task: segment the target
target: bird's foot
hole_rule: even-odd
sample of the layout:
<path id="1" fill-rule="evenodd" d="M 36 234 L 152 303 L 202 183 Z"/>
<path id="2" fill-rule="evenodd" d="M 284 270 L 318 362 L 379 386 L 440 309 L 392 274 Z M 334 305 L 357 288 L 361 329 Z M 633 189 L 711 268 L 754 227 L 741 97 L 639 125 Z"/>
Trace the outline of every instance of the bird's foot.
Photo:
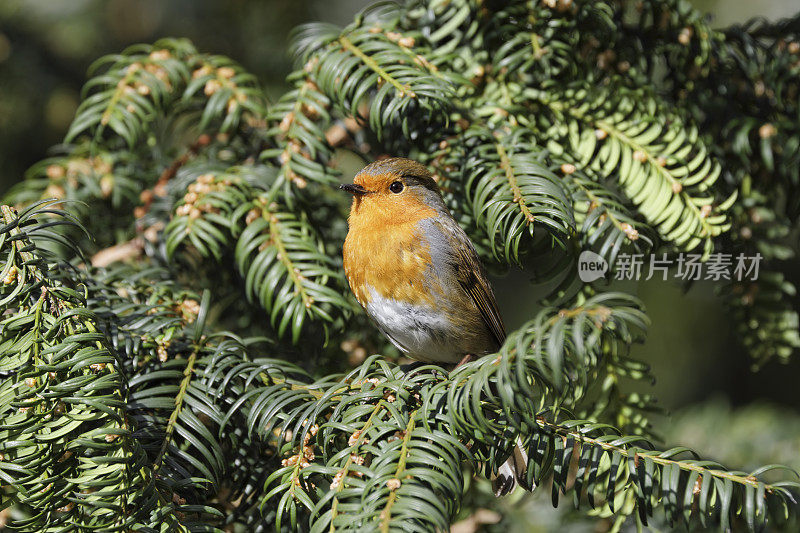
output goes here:
<path id="1" fill-rule="evenodd" d="M 463 365 L 477 359 L 477 356 L 476 356 L 472 354 L 466 354 L 454 368 L 454 369 L 458 368 Z"/>

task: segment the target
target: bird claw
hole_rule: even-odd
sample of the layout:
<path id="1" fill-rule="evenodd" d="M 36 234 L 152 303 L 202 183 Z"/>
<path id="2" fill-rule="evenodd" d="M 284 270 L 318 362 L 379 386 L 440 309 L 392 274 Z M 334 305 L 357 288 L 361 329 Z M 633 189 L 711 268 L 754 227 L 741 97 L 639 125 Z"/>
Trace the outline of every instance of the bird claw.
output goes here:
<path id="1" fill-rule="evenodd" d="M 466 354 L 459 362 L 454 368 L 455 369 L 465 364 L 473 361 L 477 359 L 477 358 L 478 357 L 473 354 Z"/>

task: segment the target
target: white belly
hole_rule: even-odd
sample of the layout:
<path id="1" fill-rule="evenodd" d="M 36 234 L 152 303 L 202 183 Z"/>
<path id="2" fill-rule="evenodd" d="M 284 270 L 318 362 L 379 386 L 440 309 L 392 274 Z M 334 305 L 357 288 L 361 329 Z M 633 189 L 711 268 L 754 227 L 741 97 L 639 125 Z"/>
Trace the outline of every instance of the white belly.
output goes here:
<path id="1" fill-rule="evenodd" d="M 452 324 L 441 311 L 425 305 L 415 305 L 386 298 L 378 294 L 374 289 L 370 288 L 370 300 L 366 307 L 366 312 L 395 346 L 410 358 L 430 362 L 458 362 L 462 355 L 453 341 L 454 332 Z"/>

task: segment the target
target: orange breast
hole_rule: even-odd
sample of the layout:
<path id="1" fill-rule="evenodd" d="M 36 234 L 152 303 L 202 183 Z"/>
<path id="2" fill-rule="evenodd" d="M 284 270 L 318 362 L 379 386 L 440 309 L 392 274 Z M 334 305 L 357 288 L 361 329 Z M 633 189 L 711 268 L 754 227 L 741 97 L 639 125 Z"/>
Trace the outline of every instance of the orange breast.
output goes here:
<path id="1" fill-rule="evenodd" d="M 423 206 L 401 212 L 396 215 L 362 201 L 354 204 L 349 221 L 350 226 L 343 250 L 344 268 L 351 288 L 362 307 L 370 302 L 370 289 L 385 297 L 411 303 L 433 303 L 433 297 L 430 293 L 430 279 L 426 285 L 426 275 L 431 264 L 430 244 L 419 231 L 419 221 L 437 214 L 433 209 Z"/>

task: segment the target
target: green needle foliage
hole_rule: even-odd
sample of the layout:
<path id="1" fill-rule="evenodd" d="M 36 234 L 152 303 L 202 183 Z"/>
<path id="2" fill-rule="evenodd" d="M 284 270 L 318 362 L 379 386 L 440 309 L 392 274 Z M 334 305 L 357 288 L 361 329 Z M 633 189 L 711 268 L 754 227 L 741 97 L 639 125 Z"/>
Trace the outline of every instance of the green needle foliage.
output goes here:
<path id="1" fill-rule="evenodd" d="M 94 64 L 75 118 L 55 156 L 32 167 L 23 182 L 9 193 L 0 224 L 0 507 L 13 506 L 13 531 L 222 531 L 237 525 L 248 530 L 444 531 L 463 507 L 485 498 L 470 476 L 495 474 L 517 443 L 529 453 L 525 485 L 592 513 L 641 526 L 651 522 L 691 527 L 778 529 L 797 523 L 797 475 L 770 464 L 751 472 L 732 470 L 681 447 L 664 450 L 651 418 L 656 400 L 631 386 L 654 379 L 646 363 L 630 357 L 630 347 L 645 338 L 650 320 L 636 297 L 577 279 L 576 258 L 590 249 L 614 265 L 619 254 L 693 252 L 701 258 L 762 254 L 758 279 L 719 279 L 740 339 L 758 365 L 788 360 L 800 345 L 794 287 L 785 276 L 789 234 L 800 215 L 798 82 L 800 75 L 800 18 L 715 30 L 687 2 L 410 0 L 370 7 L 345 28 L 314 24 L 296 30 L 289 92 L 269 105 L 253 76 L 229 59 L 200 52 L 184 40 L 167 40 L 131 48 Z M 347 202 L 334 191 L 345 152 L 366 162 L 384 155 L 410 156 L 431 168 L 454 215 L 470 234 L 484 259 L 498 267 L 516 264 L 555 287 L 536 315 L 510 335 L 499 351 L 449 372 L 437 367 L 404 368 L 353 303 L 340 266 Z"/>

